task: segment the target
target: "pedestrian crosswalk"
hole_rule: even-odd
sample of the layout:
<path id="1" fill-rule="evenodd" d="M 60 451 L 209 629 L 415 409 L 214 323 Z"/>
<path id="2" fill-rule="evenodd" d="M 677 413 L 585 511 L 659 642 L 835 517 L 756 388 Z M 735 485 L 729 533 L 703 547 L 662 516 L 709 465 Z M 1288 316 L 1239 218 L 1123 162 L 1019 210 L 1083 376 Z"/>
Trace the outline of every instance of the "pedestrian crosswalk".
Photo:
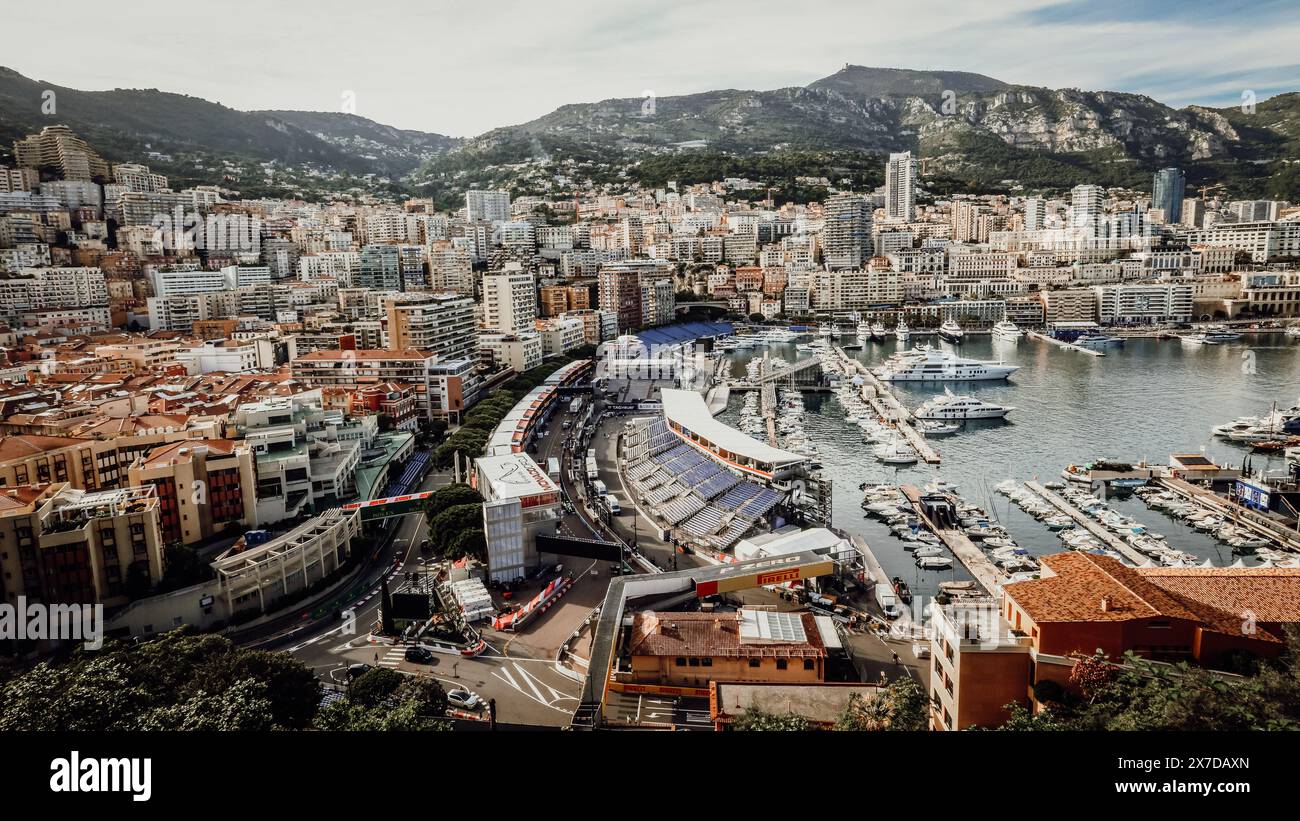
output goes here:
<path id="1" fill-rule="evenodd" d="M 396 646 L 388 649 L 381 654 L 377 664 L 382 667 L 397 667 L 404 657 L 406 647 Z"/>

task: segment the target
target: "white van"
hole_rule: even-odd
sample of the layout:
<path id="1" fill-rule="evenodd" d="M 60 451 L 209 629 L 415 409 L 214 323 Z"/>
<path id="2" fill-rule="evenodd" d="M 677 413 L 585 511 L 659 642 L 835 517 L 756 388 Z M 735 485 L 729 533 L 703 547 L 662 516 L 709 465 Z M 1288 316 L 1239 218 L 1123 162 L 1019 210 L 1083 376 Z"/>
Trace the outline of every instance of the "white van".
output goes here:
<path id="1" fill-rule="evenodd" d="M 901 610 L 899 609 L 897 595 L 890 585 L 877 582 L 875 586 L 875 598 L 882 611 L 884 616 L 888 619 L 897 619 L 901 614 Z"/>
<path id="2" fill-rule="evenodd" d="M 608 495 L 608 490 L 604 482 L 598 479 L 592 483 L 593 490 L 598 497 L 604 497 Z"/>
<path id="3" fill-rule="evenodd" d="M 611 514 L 618 515 L 621 513 L 621 507 L 618 498 L 611 494 L 604 497 Z"/>

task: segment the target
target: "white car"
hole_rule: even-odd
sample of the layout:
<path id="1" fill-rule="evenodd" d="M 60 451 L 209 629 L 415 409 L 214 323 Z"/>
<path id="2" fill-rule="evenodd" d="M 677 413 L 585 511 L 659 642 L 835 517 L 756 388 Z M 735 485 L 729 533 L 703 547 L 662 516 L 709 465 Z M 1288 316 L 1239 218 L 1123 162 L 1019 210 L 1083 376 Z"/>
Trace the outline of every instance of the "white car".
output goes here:
<path id="1" fill-rule="evenodd" d="M 475 694 L 463 689 L 453 689 L 447 692 L 448 701 L 452 706 L 464 709 L 473 710 L 480 709 L 483 703 L 482 699 Z"/>

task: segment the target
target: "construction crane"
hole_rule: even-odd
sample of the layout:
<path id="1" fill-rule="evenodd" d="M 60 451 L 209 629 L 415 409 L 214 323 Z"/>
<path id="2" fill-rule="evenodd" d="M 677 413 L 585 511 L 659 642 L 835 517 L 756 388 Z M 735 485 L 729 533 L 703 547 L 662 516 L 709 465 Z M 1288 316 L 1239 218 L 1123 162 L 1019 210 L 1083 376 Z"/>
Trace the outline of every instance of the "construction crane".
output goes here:
<path id="1" fill-rule="evenodd" d="M 1207 199 L 1207 192 L 1217 190 L 1226 193 L 1226 185 L 1221 183 L 1214 183 L 1216 184 L 1205 185 L 1200 188 L 1200 198 L 1204 203 Z"/>

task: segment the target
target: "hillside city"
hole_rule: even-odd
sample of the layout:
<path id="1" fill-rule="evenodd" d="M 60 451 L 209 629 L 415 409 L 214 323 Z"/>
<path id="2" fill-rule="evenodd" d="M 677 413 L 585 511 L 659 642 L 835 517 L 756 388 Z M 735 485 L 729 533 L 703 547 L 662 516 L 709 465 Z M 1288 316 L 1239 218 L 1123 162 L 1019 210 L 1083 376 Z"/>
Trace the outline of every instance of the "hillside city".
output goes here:
<path id="1" fill-rule="evenodd" d="M 1137 351 L 1230 352 L 1224 373 L 1246 372 L 1300 332 L 1300 202 L 1236 197 L 1227 184 L 1191 185 L 1180 167 L 1158 167 L 1138 189 L 1085 184 L 1016 193 L 963 194 L 929 187 L 928 158 L 907 151 L 878 155 L 879 188 L 835 175 L 795 178 L 787 190 L 743 177 L 658 185 L 566 177 L 559 196 L 470 188 L 459 203 L 345 191 L 315 200 L 243 195 L 217 170 L 208 184 L 176 187 L 143 156 L 112 163 L 72 128 L 55 122 L 14 141 L 0 192 L 0 603 L 101 606 L 104 649 L 0 619 L 0 729 L 458 729 L 467 724 L 613 730 L 1295 729 L 1294 652 L 1300 652 L 1300 410 L 1253 398 L 1254 418 L 1196 418 L 1236 455 L 1196 448 L 1063 452 L 1049 477 L 1005 476 L 995 447 L 975 469 L 989 475 L 987 500 L 969 475 L 940 474 L 987 417 L 1020 421 L 1034 411 L 1033 359 L 1067 361 L 1075 368 L 1117 368 Z M 86 689 L 110 668 L 140 697 L 103 712 L 43 709 Z M 906 392 L 917 381 L 958 388 L 1004 380 L 1021 369 L 1020 410 L 994 405 L 1001 395 Z M 142 659 L 165 659 L 178 688 L 132 678 Z M 1143 414 L 1173 414 L 1184 397 L 1152 387 Z M 200 660 L 209 652 L 261 671 L 243 679 Z M 1176 665 L 1200 696 L 1186 700 L 1160 671 Z M 1102 431 L 1112 403 L 1092 394 L 1094 418 L 1085 427 Z M 1134 518 L 1167 516 L 1168 541 Z M 875 474 L 842 470 L 832 448 Z M 986 344 L 996 358 L 959 357 Z"/>

